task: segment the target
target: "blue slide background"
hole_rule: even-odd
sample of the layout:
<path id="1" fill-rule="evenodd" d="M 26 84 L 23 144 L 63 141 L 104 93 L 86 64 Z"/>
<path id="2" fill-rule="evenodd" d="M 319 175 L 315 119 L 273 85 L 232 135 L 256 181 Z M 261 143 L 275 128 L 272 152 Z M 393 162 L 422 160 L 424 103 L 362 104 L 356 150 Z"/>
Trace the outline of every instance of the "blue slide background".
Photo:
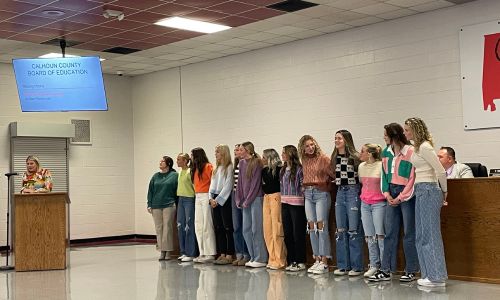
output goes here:
<path id="1" fill-rule="evenodd" d="M 72 111 L 83 111 L 106 110 L 108 109 L 102 73 L 99 57 L 71 57 L 69 58 L 44 58 L 14 59 L 13 62 L 14 69 L 22 111 L 29 112 Z"/>

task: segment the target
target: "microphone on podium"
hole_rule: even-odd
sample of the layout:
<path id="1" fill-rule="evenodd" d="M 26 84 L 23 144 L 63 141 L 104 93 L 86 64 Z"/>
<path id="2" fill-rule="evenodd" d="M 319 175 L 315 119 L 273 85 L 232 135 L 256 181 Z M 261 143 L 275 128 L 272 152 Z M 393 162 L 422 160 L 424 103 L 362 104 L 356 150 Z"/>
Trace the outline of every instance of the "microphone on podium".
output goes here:
<path id="1" fill-rule="evenodd" d="M 12 172 L 4 174 L 4 175 L 8 177 L 12 176 L 16 176 L 20 174 L 16 172 Z"/>

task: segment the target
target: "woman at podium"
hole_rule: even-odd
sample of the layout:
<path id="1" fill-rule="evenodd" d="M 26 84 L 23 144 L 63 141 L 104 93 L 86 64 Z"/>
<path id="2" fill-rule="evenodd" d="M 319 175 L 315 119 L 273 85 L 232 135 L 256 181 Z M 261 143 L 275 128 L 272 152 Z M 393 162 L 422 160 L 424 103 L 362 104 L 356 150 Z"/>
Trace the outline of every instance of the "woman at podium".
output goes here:
<path id="1" fill-rule="evenodd" d="M 46 193 L 51 192 L 53 187 L 52 178 L 51 174 L 49 170 L 41 167 L 40 162 L 38 157 L 31 155 L 26 158 L 26 166 L 27 170 L 23 175 L 22 182 L 22 186 L 21 193 L 25 194 L 34 193 Z"/>

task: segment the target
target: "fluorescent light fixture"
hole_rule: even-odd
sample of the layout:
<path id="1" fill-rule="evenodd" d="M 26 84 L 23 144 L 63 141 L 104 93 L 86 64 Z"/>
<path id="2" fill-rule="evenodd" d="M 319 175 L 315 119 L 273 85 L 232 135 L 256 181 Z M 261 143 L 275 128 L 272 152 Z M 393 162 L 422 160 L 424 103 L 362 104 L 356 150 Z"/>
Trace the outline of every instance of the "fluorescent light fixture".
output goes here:
<path id="1" fill-rule="evenodd" d="M 60 53 L 50 53 L 46 54 L 38 57 L 41 58 L 62 58 L 62 54 Z M 65 54 L 65 57 L 81 57 L 77 55 Z M 105 60 L 104 58 L 100 58 L 100 61 L 104 61 Z"/>
<path id="2" fill-rule="evenodd" d="M 212 33 L 229 29 L 232 27 L 212 23 L 194 20 L 178 17 L 172 17 L 165 19 L 161 20 L 155 23 L 157 25 L 174 28 L 205 33 Z"/>

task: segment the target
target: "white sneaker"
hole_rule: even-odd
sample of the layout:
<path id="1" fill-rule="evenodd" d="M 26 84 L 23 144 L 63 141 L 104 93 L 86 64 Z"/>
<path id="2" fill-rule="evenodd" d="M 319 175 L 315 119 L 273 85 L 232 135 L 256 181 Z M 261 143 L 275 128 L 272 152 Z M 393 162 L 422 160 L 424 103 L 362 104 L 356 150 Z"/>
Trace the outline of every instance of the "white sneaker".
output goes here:
<path id="1" fill-rule="evenodd" d="M 362 274 L 362 271 L 351 270 L 348 272 L 348 276 L 358 276 Z"/>
<path id="2" fill-rule="evenodd" d="M 293 263 L 289 265 L 285 268 L 285 271 L 291 271 L 295 264 L 296 263 Z"/>
<path id="3" fill-rule="evenodd" d="M 370 266 L 370 268 L 364 273 L 364 277 L 368 277 L 367 278 L 375 274 L 378 270 L 378 268 L 376 267 Z"/>
<path id="4" fill-rule="evenodd" d="M 251 264 L 254 262 L 252 261 L 247 261 L 245 264 L 246 267 L 251 267 Z"/>
<path id="5" fill-rule="evenodd" d="M 295 271 L 302 271 L 306 269 L 306 265 L 303 263 L 298 263 L 300 264 L 296 264 L 295 269 Z"/>
<path id="6" fill-rule="evenodd" d="M 313 270 L 313 274 L 324 274 L 329 272 L 329 268 L 327 264 L 325 264 L 322 262 L 320 262 L 315 270 Z"/>
<path id="7" fill-rule="evenodd" d="M 195 258 L 194 257 L 193 262 L 198 263 L 202 263 L 204 259 L 204 256 L 199 256 Z"/>
<path id="8" fill-rule="evenodd" d="M 334 271 L 334 275 L 341 276 L 349 274 L 347 273 L 349 272 L 344 269 L 337 269 Z"/>
<path id="9" fill-rule="evenodd" d="M 182 255 L 178 257 L 178 260 L 182 261 L 182 259 L 186 257 L 186 255 Z"/>
<path id="10" fill-rule="evenodd" d="M 446 286 L 446 283 L 444 282 L 435 282 L 431 281 L 427 278 L 423 279 L 418 279 L 417 281 L 418 285 L 428 287 L 442 287 Z"/>
<path id="11" fill-rule="evenodd" d="M 180 262 L 190 262 L 194 260 L 194 258 L 192 257 L 186 256 L 180 260 L 182 261 Z"/>
<path id="12" fill-rule="evenodd" d="M 213 262 L 215 258 L 213 257 L 215 256 L 210 255 L 206 255 L 201 262 L 204 263 L 209 263 Z"/>
<path id="13" fill-rule="evenodd" d="M 266 267 L 267 264 L 265 263 L 254 261 L 252 262 L 250 262 L 249 267 L 256 268 L 261 268 Z"/>
<path id="14" fill-rule="evenodd" d="M 315 263 L 306 271 L 309 273 L 314 273 L 314 270 L 319 266 L 320 262 L 321 261 L 315 261 Z"/>

